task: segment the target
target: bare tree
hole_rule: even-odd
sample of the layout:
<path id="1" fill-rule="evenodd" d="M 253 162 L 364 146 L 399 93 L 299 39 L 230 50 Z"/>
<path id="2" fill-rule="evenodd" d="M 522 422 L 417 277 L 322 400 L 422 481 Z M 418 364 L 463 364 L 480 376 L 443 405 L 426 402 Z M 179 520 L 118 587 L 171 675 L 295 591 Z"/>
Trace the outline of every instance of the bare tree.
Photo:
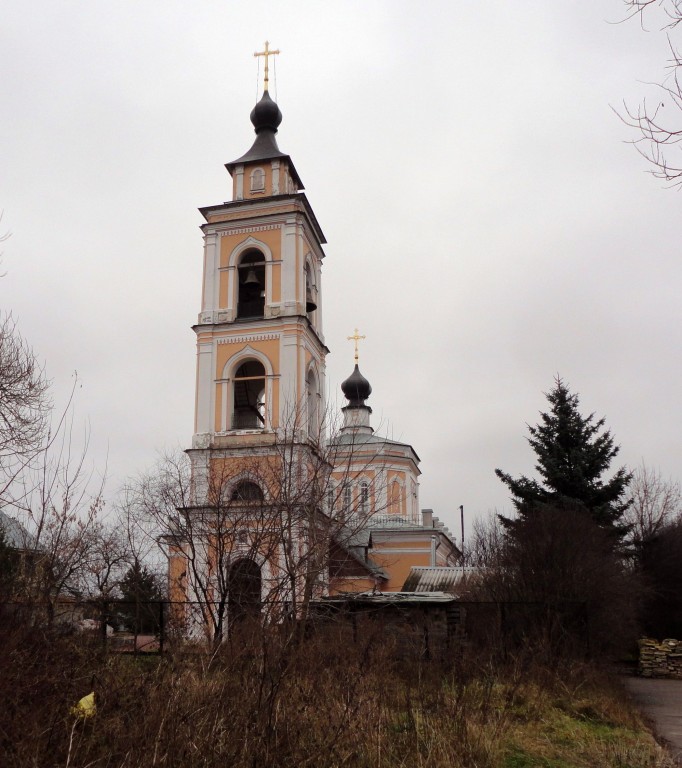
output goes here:
<path id="1" fill-rule="evenodd" d="M 631 141 L 639 152 L 652 166 L 651 172 L 655 177 L 671 182 L 674 187 L 682 185 L 682 105 L 682 59 L 678 47 L 672 37 L 682 19 L 682 0 L 624 0 L 628 11 L 628 18 L 638 17 L 644 29 L 645 18 L 656 11 L 662 16 L 655 23 L 660 28 L 666 30 L 670 56 L 668 63 L 668 74 L 662 83 L 655 84 L 658 94 L 653 104 L 645 99 L 635 108 L 625 103 L 622 112 L 616 111 L 620 118 L 629 126 L 637 130 L 639 137 Z M 671 159 L 671 152 L 675 153 L 675 159 Z"/>
<path id="2" fill-rule="evenodd" d="M 43 371 L 32 350 L 21 336 L 11 315 L 0 316 L 0 468 L 5 478 L 9 477 L 42 446 L 42 440 L 45 434 L 50 403 L 48 395 L 48 384 Z"/>
<path id="3" fill-rule="evenodd" d="M 28 554 L 22 576 L 19 593 L 26 602 L 38 603 L 45 608 L 50 619 L 54 617 L 57 604 L 68 596 L 81 597 L 107 588 L 113 567 L 113 559 L 110 567 L 103 563 L 103 555 L 114 535 L 102 522 L 104 479 L 97 477 L 87 463 L 88 439 L 86 433 L 80 447 L 76 447 L 73 431 L 73 417 L 70 409 L 60 416 L 54 429 L 46 431 L 41 445 L 29 462 L 25 463 L 6 490 L 3 505 L 7 514 L 21 523 L 25 536 L 23 550 Z"/>
<path id="4" fill-rule="evenodd" d="M 626 513 L 627 522 L 631 527 L 631 542 L 637 551 L 657 535 L 669 524 L 682 515 L 682 489 L 679 482 L 663 478 L 660 472 L 642 463 L 633 474 L 633 478 L 629 486 L 629 496 L 630 504 Z"/>
<path id="5" fill-rule="evenodd" d="M 179 594 L 195 609 L 176 608 L 173 616 L 194 636 L 206 632 L 215 645 L 225 639 L 229 622 L 237 616 L 258 613 L 264 621 L 279 621 L 286 617 L 305 618 L 310 602 L 328 587 L 331 544 L 344 545 L 366 525 L 370 516 L 377 513 L 377 488 L 372 488 L 374 504 L 366 504 L 360 495 L 349 501 L 344 492 L 345 482 L 354 480 L 376 457 L 375 453 L 358 463 L 354 444 L 345 441 L 341 447 L 332 439 L 325 443 L 311 439 L 292 417 L 288 426 L 271 435 L 271 445 L 242 450 L 240 457 L 222 461 L 218 450 L 210 456 L 205 473 L 197 472 L 197 466 L 208 457 L 204 450 L 163 457 L 156 469 L 132 483 L 125 494 L 132 519 L 153 521 L 155 533 L 168 555 L 171 599 Z M 337 481 L 341 461 L 343 481 Z M 336 482 L 332 482 L 332 468 L 336 468 Z"/>

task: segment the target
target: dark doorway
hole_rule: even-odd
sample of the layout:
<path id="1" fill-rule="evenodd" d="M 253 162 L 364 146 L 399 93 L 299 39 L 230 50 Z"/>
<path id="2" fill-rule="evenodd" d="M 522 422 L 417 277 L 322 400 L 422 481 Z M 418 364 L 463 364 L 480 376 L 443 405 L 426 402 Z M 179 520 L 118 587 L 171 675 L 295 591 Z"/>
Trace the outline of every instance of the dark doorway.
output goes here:
<path id="1" fill-rule="evenodd" d="M 229 615 L 231 623 L 236 623 L 248 618 L 254 618 L 260 616 L 261 606 L 261 570 L 256 562 L 248 558 L 242 558 L 233 564 L 230 571 L 230 586 L 228 604 Z"/>

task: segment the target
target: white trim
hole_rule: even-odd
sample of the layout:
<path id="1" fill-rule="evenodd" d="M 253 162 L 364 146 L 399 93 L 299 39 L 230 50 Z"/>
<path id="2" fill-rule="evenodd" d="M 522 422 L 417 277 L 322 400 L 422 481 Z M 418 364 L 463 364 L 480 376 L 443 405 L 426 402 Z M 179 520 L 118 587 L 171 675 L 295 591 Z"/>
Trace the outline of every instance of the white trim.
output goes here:
<path id="1" fill-rule="evenodd" d="M 282 229 L 281 248 L 282 267 L 281 272 L 281 302 L 284 308 L 283 314 L 296 314 L 296 289 L 298 276 L 296 266 L 298 223 L 296 217 L 288 217 Z"/>
<path id="2" fill-rule="evenodd" d="M 272 170 L 272 196 L 280 194 L 279 184 L 279 180 L 280 174 L 279 175 L 280 164 L 280 160 L 272 160 L 271 166 Z"/>
<path id="3" fill-rule="evenodd" d="M 244 196 L 244 187 L 243 183 L 244 179 L 244 165 L 238 165 L 235 169 L 236 179 L 235 200 L 243 200 Z"/>
<path id="4" fill-rule="evenodd" d="M 231 417 L 232 408 L 234 373 L 241 362 L 250 359 L 255 359 L 263 365 L 265 373 L 265 410 L 264 414 L 265 422 L 261 431 L 272 429 L 272 416 L 273 380 L 277 378 L 270 360 L 266 355 L 247 344 L 244 348 L 232 355 L 226 362 L 223 368 L 221 377 L 215 381 L 222 383 L 223 397 L 227 397 L 228 409 Z M 227 433 L 227 412 L 221 415 L 221 430 Z M 229 430 L 240 432 L 244 430 Z"/>
<path id="5" fill-rule="evenodd" d="M 282 225 L 280 224 L 269 224 L 265 225 L 257 225 L 245 227 L 243 226 L 236 228 L 220 229 L 222 230 L 214 232 L 220 237 L 224 237 L 239 234 L 248 234 L 254 232 L 280 229 Z M 223 225 L 223 222 L 219 223 Z"/>
<path id="6" fill-rule="evenodd" d="M 250 171 L 249 177 L 250 193 L 259 192 L 265 192 L 266 173 L 262 166 L 256 166 Z M 254 186 L 254 179 L 257 172 L 260 172 L 262 180 L 262 184 L 259 186 Z"/>
<path id="7" fill-rule="evenodd" d="M 214 388 L 214 344 L 210 341 L 206 343 L 199 343 L 197 349 L 196 403 L 195 426 L 195 434 L 214 433 L 215 424 L 211 422 L 211 416 L 214 411 L 213 406 Z"/>
<path id="8" fill-rule="evenodd" d="M 218 286 L 217 273 L 218 261 L 216 257 L 218 241 L 215 233 L 204 234 L 204 270 L 203 301 L 202 312 L 207 311 L 212 311 L 218 306 L 219 284 Z"/>
<path id="9" fill-rule="evenodd" d="M 229 478 L 227 485 L 230 497 L 237 484 L 244 480 L 246 480 L 258 486 L 263 494 L 263 502 L 271 500 L 269 491 L 267 487 L 263 487 L 264 485 L 262 478 L 258 478 L 251 470 L 244 469 Z"/>
<path id="10" fill-rule="evenodd" d="M 272 303 L 272 269 L 273 259 L 272 252 L 268 245 L 262 241 L 250 236 L 234 247 L 229 256 L 228 261 L 228 267 L 232 267 L 236 269 L 239 265 L 239 258 L 244 251 L 251 249 L 259 250 L 263 254 L 265 261 L 265 287 L 266 291 L 265 302 L 266 306 Z M 233 284 L 232 292 L 228 297 L 228 308 L 232 309 L 236 312 L 236 289 Z"/>
<path id="11" fill-rule="evenodd" d="M 235 336 L 226 337 L 218 339 L 217 344 L 229 344 L 270 340 L 275 340 L 280 338 L 281 333 L 267 333 L 263 334 L 258 334 Z"/>

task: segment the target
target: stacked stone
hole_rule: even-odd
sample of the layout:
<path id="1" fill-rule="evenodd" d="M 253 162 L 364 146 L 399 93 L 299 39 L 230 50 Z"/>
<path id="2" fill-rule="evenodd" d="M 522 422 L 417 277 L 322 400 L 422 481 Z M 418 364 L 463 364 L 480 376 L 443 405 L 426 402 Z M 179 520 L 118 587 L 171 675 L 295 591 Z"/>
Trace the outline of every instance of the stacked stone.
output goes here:
<path id="1" fill-rule="evenodd" d="M 661 642 L 648 638 L 644 638 L 639 641 L 639 675 L 646 677 L 662 677 L 682 679 L 682 642 L 674 639 L 666 639 Z"/>

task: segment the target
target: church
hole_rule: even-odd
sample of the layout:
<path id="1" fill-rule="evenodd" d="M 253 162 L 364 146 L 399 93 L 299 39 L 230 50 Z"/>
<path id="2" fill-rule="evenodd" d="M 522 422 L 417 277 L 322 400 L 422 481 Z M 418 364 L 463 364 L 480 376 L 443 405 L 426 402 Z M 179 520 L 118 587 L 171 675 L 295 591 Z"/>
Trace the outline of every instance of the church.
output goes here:
<path id="1" fill-rule="evenodd" d="M 232 200 L 202 208 L 204 248 L 201 308 L 194 328 L 197 346 L 195 424 L 189 456 L 191 468 L 191 503 L 178 513 L 185 522 L 167 542 L 171 601 L 197 602 L 204 620 L 219 601 L 225 608 L 226 625 L 249 604 L 263 610 L 299 612 L 306 602 L 323 596 L 399 592 L 421 570 L 453 570 L 462 556 L 451 535 L 432 513 L 419 507 L 419 458 L 412 446 L 376 435 L 371 425 L 370 384 L 359 369 L 357 328 L 351 338 L 355 343 L 355 365 L 341 387 L 346 400 L 338 429 L 326 401 L 323 274 L 325 238 L 291 157 L 279 149 L 277 135 L 283 115 L 269 93 L 266 43 L 264 91 L 250 115 L 256 138 L 248 151 L 225 165 L 232 182 Z"/>

